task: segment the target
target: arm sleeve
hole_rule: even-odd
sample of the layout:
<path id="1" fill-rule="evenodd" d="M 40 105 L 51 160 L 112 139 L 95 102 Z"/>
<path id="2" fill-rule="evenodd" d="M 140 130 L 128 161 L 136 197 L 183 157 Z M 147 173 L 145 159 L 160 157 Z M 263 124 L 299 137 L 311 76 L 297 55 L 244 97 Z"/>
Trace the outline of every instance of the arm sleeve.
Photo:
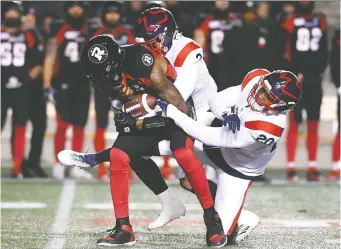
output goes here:
<path id="1" fill-rule="evenodd" d="M 255 139 L 253 137 L 249 132 L 248 129 L 243 126 L 241 127 L 240 131 L 234 134 L 225 127 L 212 127 L 206 126 L 192 119 L 172 105 L 169 105 L 167 111 L 167 116 L 173 119 L 177 125 L 185 131 L 189 135 L 207 145 L 220 147 L 241 148 L 249 145 L 255 143 Z"/>
<path id="2" fill-rule="evenodd" d="M 177 77 L 175 82 L 174 83 L 175 86 L 178 90 L 182 96 L 185 101 L 190 97 L 194 90 L 200 73 L 200 63 L 202 63 L 202 61 L 200 60 L 193 64 L 187 64 L 187 65 L 180 68 L 177 72 Z"/>
<path id="3" fill-rule="evenodd" d="M 228 112 L 230 111 L 230 107 L 232 107 L 236 105 L 241 93 L 241 85 L 236 86 L 230 87 L 224 90 L 217 93 L 213 96 L 210 98 L 209 103 L 210 109 L 215 115 L 217 117 L 221 119 L 223 114 L 223 113 Z"/>

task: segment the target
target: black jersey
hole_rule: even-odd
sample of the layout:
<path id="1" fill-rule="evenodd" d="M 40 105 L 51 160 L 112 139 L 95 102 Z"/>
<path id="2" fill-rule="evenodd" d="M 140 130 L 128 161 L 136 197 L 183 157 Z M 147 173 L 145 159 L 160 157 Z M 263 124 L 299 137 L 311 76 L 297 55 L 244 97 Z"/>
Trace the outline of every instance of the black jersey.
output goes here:
<path id="1" fill-rule="evenodd" d="M 55 38 L 59 46 L 57 55 L 58 57 L 57 61 L 55 65 L 55 75 L 59 80 L 60 82 L 64 82 L 69 84 L 73 84 L 76 82 L 83 81 L 83 77 L 81 72 L 81 68 L 79 62 L 80 58 L 80 54 L 85 43 L 89 35 L 88 28 L 88 24 L 84 24 L 84 26 L 79 29 L 74 28 L 66 22 L 63 23 L 54 25 L 54 26 L 51 30 L 50 38 Z"/>
<path id="2" fill-rule="evenodd" d="M 37 30 L 27 30 L 25 31 L 21 30 L 14 34 L 11 34 L 5 30 L 7 29 L 2 27 L 1 32 L 1 85 L 8 89 L 13 89 L 18 88 L 24 85 L 27 81 L 30 68 L 37 65 L 41 65 L 43 58 L 43 44 L 40 36 Z"/>
<path id="3" fill-rule="evenodd" d="M 286 43 L 286 58 L 289 63 L 290 69 L 297 73 L 302 73 L 319 74 L 323 73 L 326 67 L 328 58 L 327 29 L 327 24 L 325 15 L 318 13 L 314 13 L 306 15 L 301 15 L 295 12 L 287 18 L 281 25 L 287 32 Z"/>

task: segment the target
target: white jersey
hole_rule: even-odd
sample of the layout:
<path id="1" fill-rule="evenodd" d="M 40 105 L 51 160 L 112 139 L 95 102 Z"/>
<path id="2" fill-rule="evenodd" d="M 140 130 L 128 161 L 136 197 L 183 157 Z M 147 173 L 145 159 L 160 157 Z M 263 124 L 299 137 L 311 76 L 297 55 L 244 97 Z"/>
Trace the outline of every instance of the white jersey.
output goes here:
<path id="1" fill-rule="evenodd" d="M 232 90 L 237 96 L 230 96 L 231 90 L 228 89 L 218 93 L 210 102 L 213 113 L 222 113 L 223 109 L 229 106 L 235 106 L 238 115 L 241 121 L 240 131 L 234 134 L 225 127 L 209 127 L 194 121 L 170 104 L 167 110 L 167 115 L 173 119 L 186 133 L 205 144 L 210 146 L 219 147 L 223 158 L 226 164 L 243 174 L 249 176 L 263 175 L 266 166 L 273 156 L 276 149 L 276 144 L 280 138 L 286 125 L 286 115 L 282 114 L 278 115 L 266 115 L 252 110 L 248 105 L 247 98 L 252 88 L 259 80 L 262 75 L 269 73 L 266 69 L 257 69 L 248 73 L 240 86 L 234 87 Z"/>
<path id="2" fill-rule="evenodd" d="M 209 73 L 206 64 L 203 59 L 203 49 L 196 42 L 189 38 L 179 35 L 173 42 L 172 47 L 165 56 L 174 67 L 177 73 L 177 78 L 174 84 L 181 94 L 185 101 L 191 96 L 197 113 L 202 112 L 207 112 L 209 108 L 208 102 L 211 96 L 217 92 L 217 87 L 214 80 Z"/>

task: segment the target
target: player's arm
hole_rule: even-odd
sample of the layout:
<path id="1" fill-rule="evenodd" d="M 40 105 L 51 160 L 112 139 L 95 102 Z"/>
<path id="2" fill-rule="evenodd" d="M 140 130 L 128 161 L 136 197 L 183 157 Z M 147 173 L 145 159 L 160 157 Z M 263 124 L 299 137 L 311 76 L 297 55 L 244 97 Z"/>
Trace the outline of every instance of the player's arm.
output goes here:
<path id="1" fill-rule="evenodd" d="M 172 105 L 168 105 L 167 112 L 167 117 L 172 118 L 179 127 L 181 128 L 189 135 L 207 145 L 220 147 L 224 147 L 241 148 L 247 146 L 251 144 L 255 141 L 246 129 L 245 127 L 241 127 L 240 131 L 234 134 L 226 127 L 210 127 L 200 123 L 192 119 L 183 113 L 178 110 Z"/>
<path id="2" fill-rule="evenodd" d="M 189 113 L 189 111 L 188 107 L 177 88 L 166 78 L 167 64 L 165 60 L 160 58 L 159 58 L 157 59 L 156 59 L 151 72 L 150 79 L 151 81 L 149 87 L 153 88 L 157 93 L 160 98 L 175 106 L 176 107 L 181 111 L 187 114 Z"/>
<path id="3" fill-rule="evenodd" d="M 333 82 L 338 89 L 340 86 L 340 30 L 336 30 L 334 34 L 334 36 L 332 40 L 332 45 L 330 53 L 330 62 L 331 74 Z"/>
<path id="4" fill-rule="evenodd" d="M 209 103 L 210 110 L 214 113 L 216 117 L 222 119 L 223 114 L 229 112 L 231 108 L 232 107 L 236 105 L 241 93 L 241 85 L 236 86 L 230 87 L 222 91 L 218 92 L 210 98 Z"/>
<path id="5" fill-rule="evenodd" d="M 46 53 L 44 63 L 44 69 L 43 67 L 44 74 L 43 78 L 44 86 L 45 89 L 50 87 L 51 86 L 51 82 L 53 77 L 55 60 L 56 60 L 58 48 L 59 46 L 56 38 L 53 37 L 48 40 L 46 47 Z"/>
<path id="6" fill-rule="evenodd" d="M 41 35 L 38 30 L 28 30 L 26 34 L 29 39 L 29 43 L 28 60 L 30 63 L 29 68 L 30 66 L 29 73 L 29 78 L 34 80 L 38 78 L 41 75 L 42 71 L 42 63 L 44 55 L 43 41 Z"/>

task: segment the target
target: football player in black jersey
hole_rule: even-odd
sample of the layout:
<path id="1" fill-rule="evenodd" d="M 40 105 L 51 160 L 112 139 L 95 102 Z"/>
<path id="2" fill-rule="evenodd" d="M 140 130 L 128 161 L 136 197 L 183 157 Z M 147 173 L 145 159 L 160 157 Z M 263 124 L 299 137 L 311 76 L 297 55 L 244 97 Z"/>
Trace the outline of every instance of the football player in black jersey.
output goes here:
<path id="1" fill-rule="evenodd" d="M 295 10 L 281 25 L 286 33 L 286 39 L 283 39 L 285 48 L 286 59 L 288 63 L 289 69 L 297 75 L 299 80 L 303 85 L 303 95 L 301 100 L 293 111 L 287 135 L 287 155 L 288 163 L 287 180 L 292 181 L 297 180 L 295 165 L 295 157 L 298 138 L 298 132 L 299 124 L 303 122 L 302 113 L 302 109 L 305 109 L 307 113 L 307 137 L 306 141 L 308 153 L 308 160 L 307 181 L 317 181 L 321 180 L 320 173 L 317 169 L 318 130 L 320 115 L 320 108 L 322 100 L 322 76 L 327 65 L 328 56 L 327 37 L 327 23 L 325 15 L 314 11 L 314 2 L 310 1 L 300 1 L 296 3 Z"/>
<path id="2" fill-rule="evenodd" d="M 122 244 L 131 245 L 135 243 L 135 238 L 129 220 L 128 195 L 129 191 L 128 170 L 131 161 L 147 155 L 153 155 L 158 142 L 165 139 L 170 140 L 174 157 L 183 168 L 204 210 L 204 218 L 207 229 L 207 245 L 214 247 L 220 247 L 227 243 L 227 239 L 223 231 L 220 219 L 214 208 L 213 200 L 210 193 L 205 173 L 200 162 L 195 156 L 192 149 L 193 141 L 180 129 L 174 123 L 168 124 L 163 117 L 149 117 L 137 121 L 128 115 L 120 111 L 119 96 L 128 89 L 133 89 L 134 93 L 148 93 L 172 102 L 184 112 L 189 114 L 189 109 L 178 91 L 171 82 L 175 80 L 176 75 L 175 70 L 161 54 L 164 45 L 169 47 L 172 37 L 171 33 L 166 33 L 155 43 L 144 46 L 136 45 L 121 47 L 109 36 L 99 36 L 91 39 L 84 49 L 82 55 L 81 62 L 84 73 L 93 86 L 100 89 L 111 98 L 115 100 L 112 105 L 118 108 L 115 116 L 117 129 L 119 134 L 110 152 L 110 183 L 116 218 L 116 225 L 107 237 L 98 240 L 98 245 L 105 245 Z M 160 180 L 154 179 L 155 184 L 165 184 L 160 174 Z M 171 30 L 169 26 L 168 29 L 160 29 L 156 31 L 163 33 Z M 84 156 L 73 153 L 80 160 L 84 160 Z"/>
<path id="3" fill-rule="evenodd" d="M 70 124 L 73 129 L 72 148 L 77 151 L 82 150 L 84 141 L 84 128 L 87 122 L 90 98 L 90 89 L 83 75 L 79 64 L 80 52 L 89 35 L 88 32 L 88 25 L 86 21 L 86 6 L 84 2 L 72 1 L 64 2 L 65 22 L 51 26 L 50 40 L 49 38 L 46 48 L 46 55 L 44 63 L 44 78 L 43 78 L 45 90 L 47 95 L 54 95 L 57 114 L 57 128 L 54 140 L 55 150 L 55 157 L 60 150 L 64 149 L 66 137 L 66 130 Z M 53 168 L 53 177 L 57 179 L 64 179 L 64 166 L 60 165 L 57 160 Z M 92 177 L 91 174 L 78 169 L 74 169 L 69 173 L 72 177 L 88 179 Z"/>
<path id="4" fill-rule="evenodd" d="M 13 127 L 14 131 L 13 144 L 13 161 L 12 176 L 15 178 L 23 178 L 21 167 L 25 150 L 26 141 L 25 136 L 26 125 L 28 118 L 28 94 L 27 87 L 33 80 L 37 79 L 41 72 L 41 62 L 43 54 L 43 48 L 39 38 L 35 32 L 31 30 L 24 31 L 21 27 L 23 18 L 23 10 L 17 3 L 11 2 L 6 2 L 2 1 L 1 5 L 3 21 L 3 26 L 1 29 L 1 130 L 5 122 L 8 108 L 11 108 L 13 112 Z"/>
<path id="5" fill-rule="evenodd" d="M 101 10 L 101 21 L 102 25 L 98 27 L 92 27 L 90 33 L 92 37 L 99 35 L 106 34 L 111 35 L 119 45 L 133 44 L 134 40 L 133 35 L 130 30 L 123 27 L 120 23 L 121 14 L 122 10 L 122 3 L 116 2 L 105 2 Z M 95 89 L 95 102 L 96 124 L 96 130 L 94 138 L 94 145 L 97 152 L 103 151 L 105 148 L 105 140 L 104 136 L 105 130 L 108 124 L 108 116 L 110 108 L 110 103 L 107 97 L 102 94 L 98 89 Z M 101 163 L 98 168 L 98 179 L 103 180 L 109 179 L 108 177 L 104 163 Z"/>

